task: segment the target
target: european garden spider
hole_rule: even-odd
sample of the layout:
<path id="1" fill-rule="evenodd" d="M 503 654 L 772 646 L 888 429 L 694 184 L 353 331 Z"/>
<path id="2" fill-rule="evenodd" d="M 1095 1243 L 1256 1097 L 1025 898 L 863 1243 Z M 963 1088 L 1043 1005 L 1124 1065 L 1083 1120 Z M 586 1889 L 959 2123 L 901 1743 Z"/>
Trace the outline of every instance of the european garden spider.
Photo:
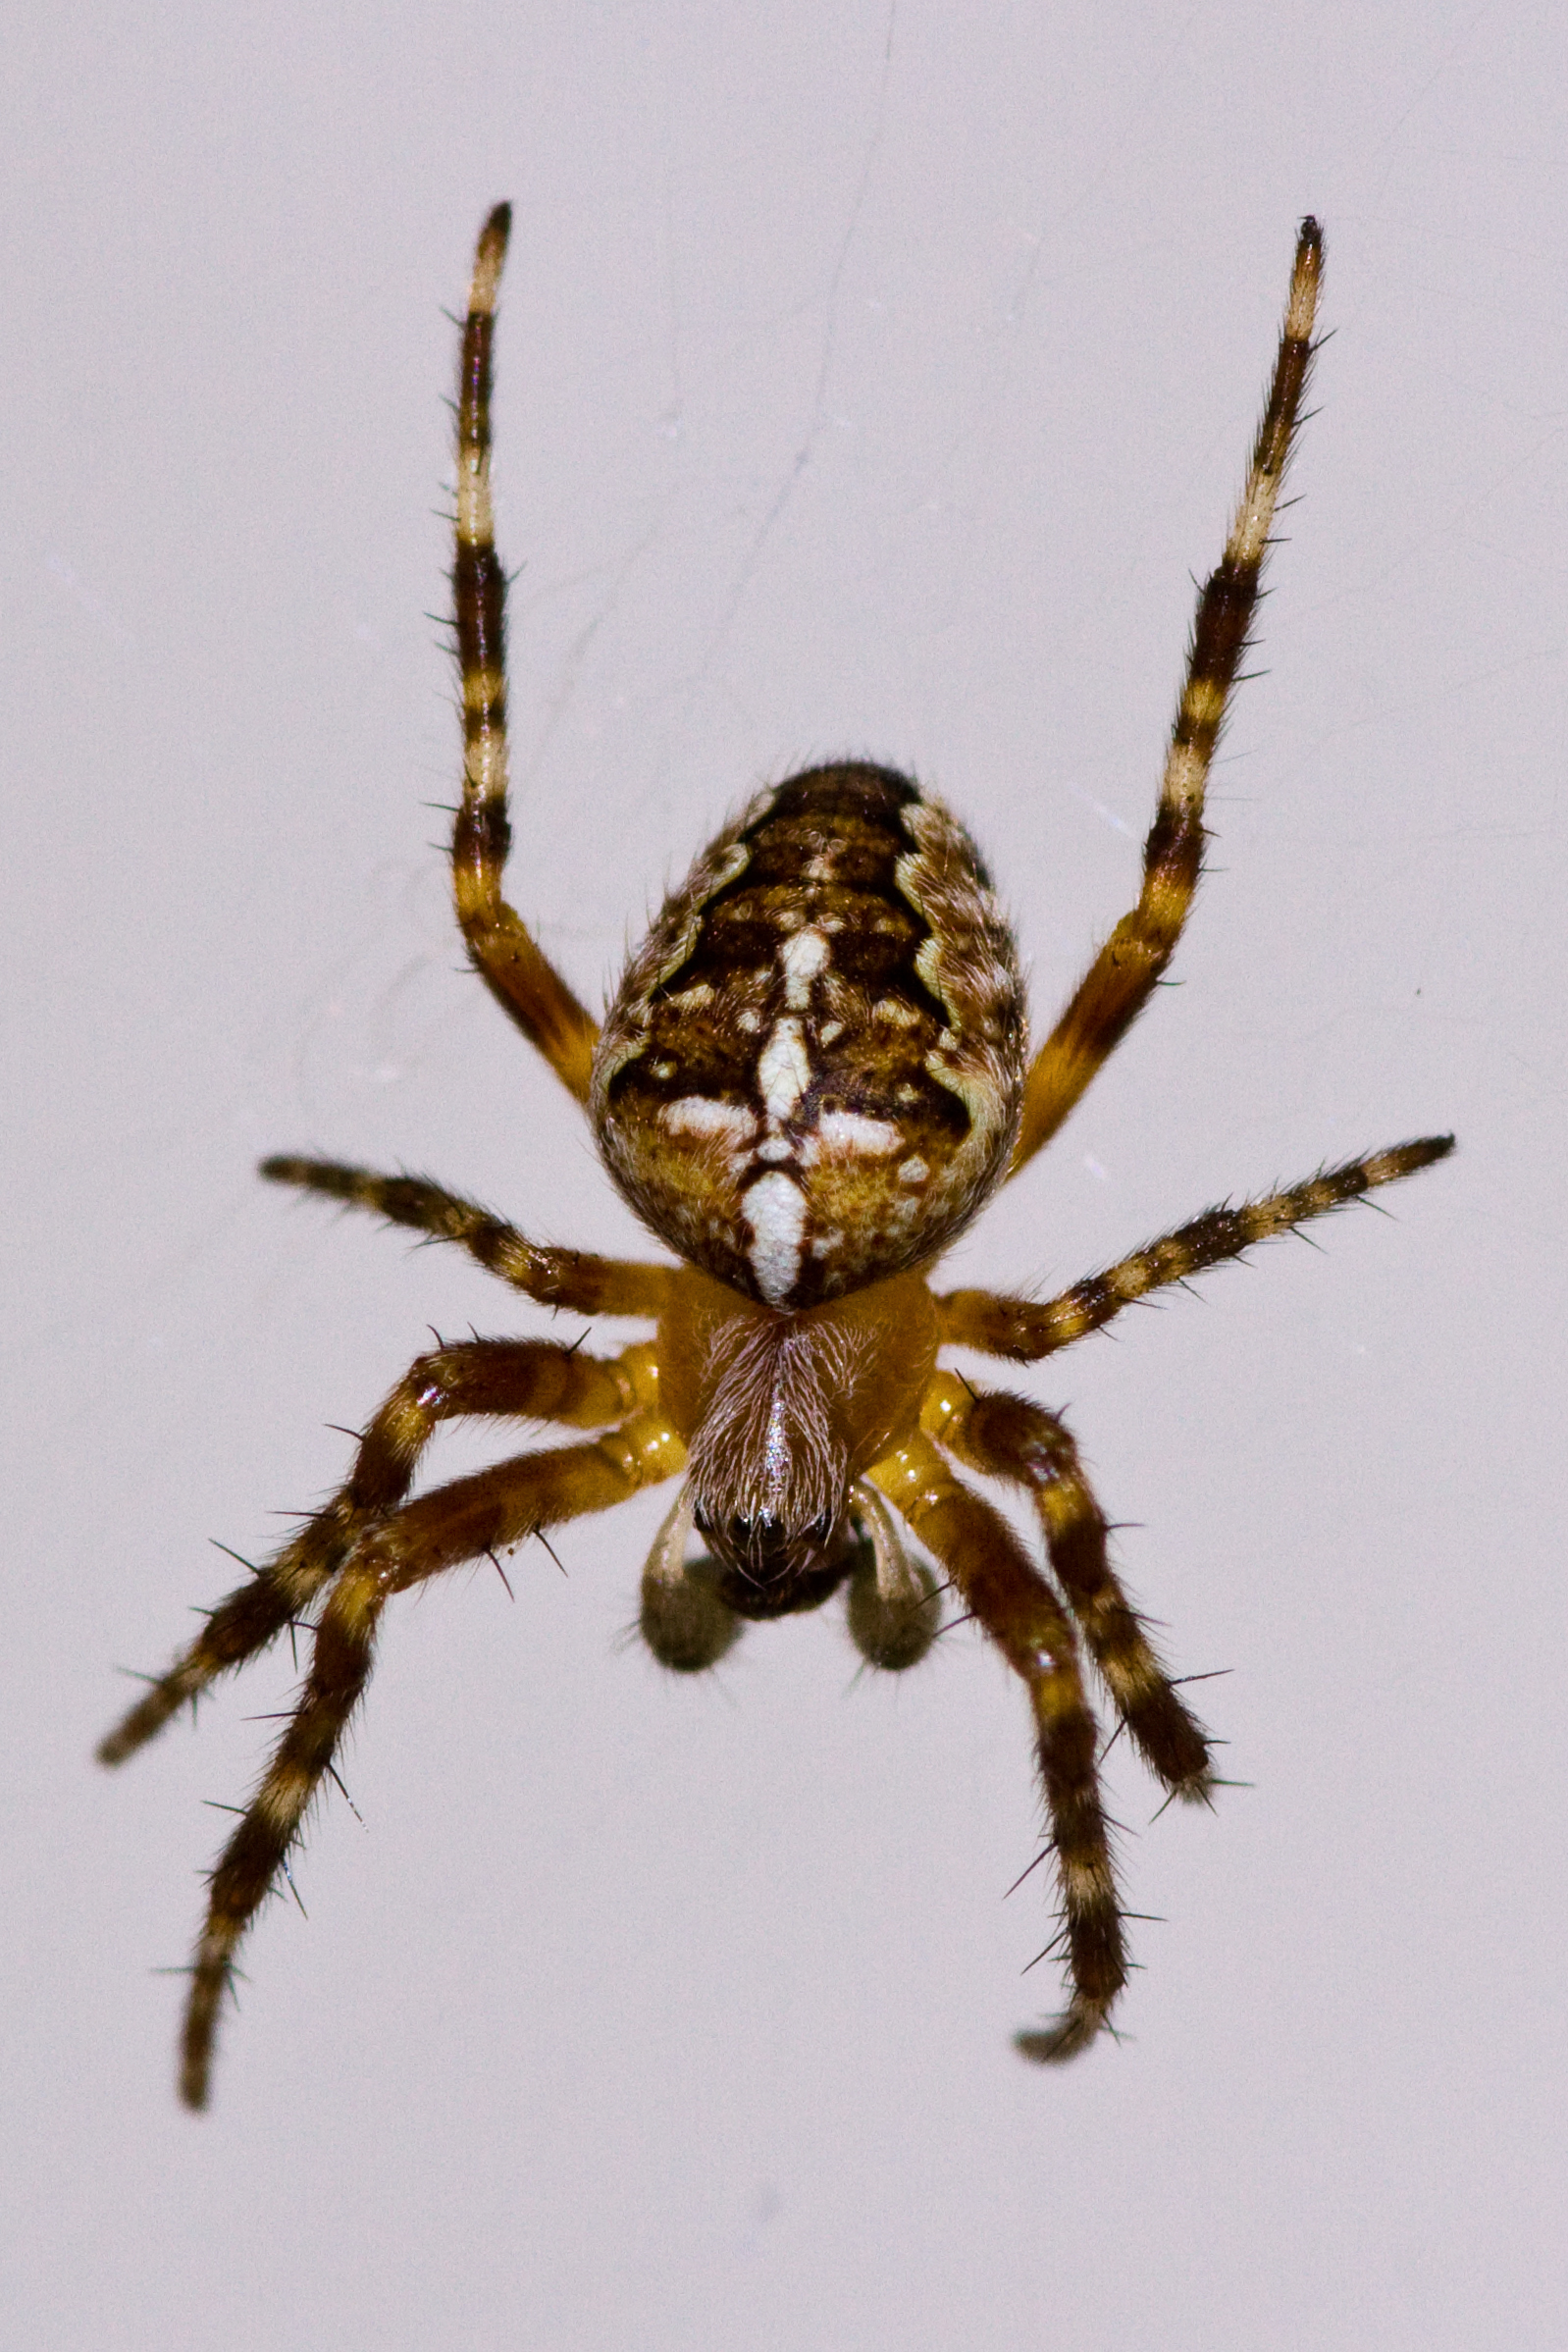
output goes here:
<path id="1" fill-rule="evenodd" d="M 452 844 L 457 917 L 476 969 L 588 1114 L 611 1179 L 679 1264 L 619 1262 L 533 1244 L 501 1220 L 424 1179 L 295 1158 L 268 1159 L 260 1172 L 453 1242 L 541 1306 L 651 1320 L 656 1335 L 604 1360 L 548 1339 L 473 1339 L 420 1357 L 368 1424 L 343 1489 L 207 1620 L 200 1635 L 100 1748 L 118 1764 L 213 1681 L 308 1617 L 315 1621 L 310 1670 L 275 1755 L 214 1872 L 183 2023 L 182 2096 L 205 2104 L 217 2017 L 243 1932 L 281 1873 L 368 1679 L 381 1610 L 393 1594 L 685 1472 L 642 1577 L 641 1632 L 656 1658 L 679 1672 L 711 1667 L 749 1621 L 814 1608 L 844 1587 L 853 1641 L 872 1666 L 903 1670 L 926 1652 L 939 1627 L 938 1582 L 905 1540 L 911 1530 L 1027 1688 L 1059 1886 L 1068 2007 L 1016 2045 L 1037 2062 L 1071 2058 L 1106 2027 L 1126 1973 L 1121 1908 L 1096 1772 L 1098 1732 L 1080 1668 L 1079 1635 L 1133 1744 L 1173 1797 L 1203 1802 L 1214 1786 L 1208 1739 L 1168 1677 L 1107 1561 L 1107 1528 L 1062 1420 L 1023 1396 L 975 1389 L 936 1362 L 947 1342 L 1034 1363 L 1107 1324 L 1126 1304 L 1444 1157 L 1452 1137 L 1428 1137 L 1354 1161 L 1244 1206 L 1217 1208 L 1042 1304 L 970 1289 L 933 1295 L 925 1277 L 993 1194 L 1056 1133 L 1169 965 L 1200 873 L 1205 780 L 1257 601 L 1260 573 L 1311 359 L 1323 239 L 1313 219 L 1301 225 L 1273 384 L 1222 562 L 1204 587 L 1137 904 L 1110 935 L 1044 1044 L 1030 1057 L 1017 953 L 972 842 L 944 807 L 899 773 L 857 761 L 812 768 L 758 796 L 702 856 L 634 957 L 601 1029 L 500 895 L 508 847 L 503 573 L 494 547 L 490 469 L 493 321 L 511 216 L 499 205 L 479 237 L 461 352 L 453 593 L 465 736 L 464 787 Z M 524 1454 L 408 1500 L 420 1453 L 440 1421 L 475 1414 L 601 1432 L 584 1442 Z M 953 1461 L 1022 1490 L 1038 1515 L 1053 1585 L 1001 1515 L 957 1476 Z"/>

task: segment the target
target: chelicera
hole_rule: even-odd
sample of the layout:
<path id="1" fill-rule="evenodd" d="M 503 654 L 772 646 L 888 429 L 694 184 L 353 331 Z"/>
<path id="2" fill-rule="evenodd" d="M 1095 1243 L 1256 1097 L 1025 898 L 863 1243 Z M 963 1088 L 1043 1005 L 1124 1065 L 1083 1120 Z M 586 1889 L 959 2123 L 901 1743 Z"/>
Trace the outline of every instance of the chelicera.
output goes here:
<path id="1" fill-rule="evenodd" d="M 940 1625 L 940 1578 L 1000 1649 L 1027 1691 L 1058 1889 L 1068 2003 L 1055 2022 L 1016 2037 L 1025 2057 L 1052 2063 L 1079 2053 L 1107 2026 L 1128 1967 L 1081 1652 L 1085 1650 L 1134 1747 L 1172 1796 L 1203 1802 L 1214 1787 L 1210 1743 L 1162 1664 L 1111 1568 L 1107 1526 L 1061 1417 L 1022 1395 L 976 1389 L 937 1361 L 946 1344 L 1035 1363 L 1106 1324 L 1126 1305 L 1442 1158 L 1452 1138 L 1432 1136 L 1357 1159 L 1243 1206 L 1215 1209 L 1045 1302 L 928 1286 L 936 1261 L 1058 1129 L 1166 971 L 1200 875 L 1206 775 L 1256 606 L 1261 569 L 1312 356 L 1323 240 L 1313 220 L 1302 224 L 1276 365 L 1245 486 L 1221 561 L 1204 588 L 1139 891 L 1042 1044 L 1031 1051 L 1017 952 L 974 844 L 943 806 L 905 775 L 859 761 L 815 767 L 763 793 L 706 849 L 634 956 L 601 1026 L 576 999 L 500 893 L 508 848 L 503 574 L 495 549 L 490 476 L 492 338 L 510 209 L 499 206 L 481 232 L 461 349 L 453 594 L 466 753 L 452 850 L 457 916 L 476 970 L 588 1115 L 608 1175 L 676 1263 L 627 1263 L 544 1246 L 431 1181 L 292 1157 L 265 1161 L 262 1173 L 458 1245 L 540 1306 L 649 1321 L 655 1334 L 605 1359 L 547 1338 L 471 1339 L 422 1355 L 368 1423 L 343 1488 L 208 1618 L 198 1637 L 101 1747 L 118 1764 L 208 1685 L 302 1622 L 313 1628 L 310 1669 L 273 1758 L 213 1873 L 183 2026 L 183 2097 L 205 2104 L 216 2024 L 242 1934 L 281 1875 L 368 1679 L 381 1613 L 393 1594 L 666 1480 L 681 1482 L 644 1571 L 640 1628 L 654 1656 L 679 1672 L 711 1668 L 745 1623 L 814 1608 L 844 1590 L 851 1636 L 869 1664 L 902 1671 L 925 1654 Z M 438 1424 L 460 1415 L 557 1424 L 597 1435 L 552 1450 L 532 1450 L 409 1499 L 419 1456 Z M 1047 1571 L 959 1466 L 1019 1490 L 1038 1518 Z"/>

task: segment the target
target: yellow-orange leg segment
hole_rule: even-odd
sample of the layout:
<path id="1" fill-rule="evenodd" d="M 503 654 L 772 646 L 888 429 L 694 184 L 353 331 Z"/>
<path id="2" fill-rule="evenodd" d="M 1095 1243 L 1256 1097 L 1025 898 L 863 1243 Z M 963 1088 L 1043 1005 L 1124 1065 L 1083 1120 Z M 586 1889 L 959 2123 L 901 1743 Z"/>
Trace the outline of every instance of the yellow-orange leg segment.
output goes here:
<path id="1" fill-rule="evenodd" d="M 958 1479 L 929 1437 L 919 1433 L 873 1467 L 868 1475 L 942 1564 L 965 1603 L 1026 1684 L 1036 1723 L 1038 1760 L 1062 1892 L 1064 1944 L 1071 1993 L 1068 2009 L 1047 2030 L 1017 2037 L 1023 2054 L 1042 2061 L 1067 2060 L 1091 2043 L 1106 2021 L 1126 1975 L 1121 1911 L 1096 1770 L 1098 1729 L 1083 1688 L 1074 1636 L 1068 1617 L 1004 1519 Z"/>
<path id="2" fill-rule="evenodd" d="M 210 1880 L 207 1921 L 195 1952 L 183 2039 L 181 2092 L 187 2106 L 206 2104 L 217 2019 L 237 1946 L 287 1858 L 303 1818 L 368 1680 L 379 1617 L 390 1595 L 474 1558 L 497 1552 L 569 1518 L 604 1509 L 684 1467 L 684 1448 L 656 1408 L 645 1408 L 597 1441 L 519 1457 L 435 1490 L 398 1510 L 363 1537 L 332 1585 L 322 1607 L 305 1687 L 279 1748 Z"/>
<path id="3" fill-rule="evenodd" d="M 258 1172 L 268 1180 L 291 1184 L 381 1215 L 391 1223 L 456 1244 L 504 1281 L 543 1305 L 583 1314 L 658 1318 L 668 1302 L 675 1270 L 653 1263 L 604 1259 L 589 1253 L 533 1244 L 503 1220 L 427 1179 L 404 1176 L 391 1176 L 346 1165 L 280 1155 L 261 1162 Z"/>
<path id="4" fill-rule="evenodd" d="M 975 1393 L 954 1374 L 940 1373 L 932 1384 L 921 1420 L 968 1467 L 1026 1489 L 1039 1516 L 1052 1567 L 1120 1715 L 1139 1751 L 1167 1788 L 1185 1800 L 1204 1800 L 1212 1787 L 1210 1749 L 1204 1731 L 1178 1697 L 1109 1564 L 1106 1522 L 1085 1478 L 1071 1437 L 1058 1418 L 1030 1400 L 1000 1392 Z"/>
<path id="5" fill-rule="evenodd" d="M 457 464 L 453 612 L 464 725 L 464 789 L 454 827 L 452 855 L 456 915 L 476 967 L 492 992 L 579 1101 L 586 1102 L 598 1025 L 540 950 L 525 925 L 501 895 L 501 876 L 511 842 L 506 804 L 508 777 L 505 655 L 505 577 L 496 550 L 491 484 L 491 407 L 495 313 L 510 224 L 510 206 L 502 203 L 489 217 L 479 238 L 462 343 L 457 407 Z"/>
<path id="6" fill-rule="evenodd" d="M 1042 1303 L 976 1290 L 959 1290 L 936 1298 L 943 1343 L 963 1344 L 1017 1361 L 1031 1362 L 1057 1352 L 1109 1322 L 1127 1305 L 1157 1289 L 1239 1257 L 1255 1243 L 1293 1231 L 1302 1225 L 1447 1157 L 1455 1138 L 1445 1135 L 1418 1139 L 1322 1172 L 1300 1183 L 1239 1207 L 1220 1206 Z"/>
<path id="7" fill-rule="evenodd" d="M 311 1606 L 367 1530 L 405 1499 L 423 1448 L 439 1422 L 460 1415 L 547 1421 L 581 1428 L 601 1428 L 628 1417 L 651 1387 L 644 1347 L 617 1363 L 604 1362 L 551 1342 L 478 1340 L 441 1347 L 415 1361 L 364 1430 L 352 1472 L 340 1492 L 274 1557 L 213 1609 L 200 1635 L 98 1748 L 100 1762 L 117 1765 L 158 1733 L 183 1704 L 197 1698 L 218 1676 L 255 1655 Z"/>
<path id="8" fill-rule="evenodd" d="M 1009 1175 L 1016 1175 L 1054 1134 L 1138 1014 L 1170 962 L 1196 888 L 1204 844 L 1203 806 L 1209 768 L 1254 615 L 1278 496 L 1298 421 L 1313 349 L 1312 337 L 1323 263 L 1322 232 L 1310 217 L 1301 225 L 1277 362 L 1244 491 L 1221 560 L 1200 594 L 1188 662 L 1155 820 L 1145 845 L 1143 881 L 1138 904 L 1117 926 L 1034 1060 L 1026 1080 L 1022 1121 Z"/>

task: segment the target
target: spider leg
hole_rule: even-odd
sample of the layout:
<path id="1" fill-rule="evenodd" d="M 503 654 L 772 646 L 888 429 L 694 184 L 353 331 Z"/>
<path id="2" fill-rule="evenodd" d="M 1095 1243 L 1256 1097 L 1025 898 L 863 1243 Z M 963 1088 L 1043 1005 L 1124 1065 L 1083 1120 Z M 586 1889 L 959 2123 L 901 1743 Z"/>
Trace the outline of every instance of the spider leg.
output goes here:
<path id="1" fill-rule="evenodd" d="M 1168 1790 L 1186 1801 L 1204 1801 L 1212 1786 L 1210 1750 L 1203 1730 L 1178 1696 L 1109 1564 L 1106 1522 L 1081 1468 L 1074 1441 L 1059 1418 L 1027 1399 L 1000 1392 L 975 1393 L 952 1374 L 939 1373 L 929 1387 L 921 1423 L 971 1469 L 1026 1489 L 1038 1513 L 1053 1570 L 1129 1736 Z"/>
<path id="2" fill-rule="evenodd" d="M 961 1483 L 928 1436 L 919 1433 L 873 1466 L 868 1474 L 946 1569 L 965 1604 L 998 1646 L 1027 1687 L 1037 1729 L 1037 1755 L 1062 1890 L 1064 1937 L 1071 1994 L 1068 2010 L 1045 2031 L 1017 2037 L 1023 2054 L 1041 2061 L 1067 2060 L 1088 2045 L 1102 2028 L 1126 1976 L 1122 1915 L 1096 1770 L 1097 1726 L 1085 1695 L 1072 1629 L 1064 1610 L 1001 1515 Z"/>
<path id="3" fill-rule="evenodd" d="M 214 1608 L 197 1638 L 98 1747 L 98 1759 L 116 1766 L 158 1733 L 169 1719 L 222 1674 L 260 1651 L 310 1607 L 367 1530 L 405 1499 L 421 1453 L 438 1423 L 455 1416 L 501 1416 L 596 1429 L 623 1419 L 647 1399 L 646 1347 L 633 1348 L 618 1362 L 603 1361 L 549 1341 L 477 1340 L 440 1348 L 416 1360 L 372 1419 L 361 1438 L 353 1469 L 341 1490 L 279 1553 Z"/>
<path id="4" fill-rule="evenodd" d="M 269 1181 L 293 1184 L 371 1211 L 395 1224 L 459 1245 L 489 1271 L 543 1305 L 588 1315 L 605 1314 L 657 1318 L 667 1302 L 673 1270 L 652 1263 L 605 1259 L 583 1252 L 533 1244 L 503 1220 L 427 1179 L 405 1176 L 387 1176 L 341 1164 L 279 1154 L 260 1163 L 259 1172 Z"/>
<path id="5" fill-rule="evenodd" d="M 1019 1362 L 1032 1362 L 1058 1351 L 1111 1321 L 1124 1307 L 1154 1290 L 1238 1257 L 1256 1243 L 1283 1233 L 1446 1157 L 1454 1149 L 1452 1135 L 1421 1138 L 1325 1171 L 1298 1184 L 1237 1207 L 1219 1206 L 1043 1303 L 971 1289 L 954 1291 L 936 1299 L 943 1343 L 963 1344 Z"/>
<path id="6" fill-rule="evenodd" d="M 1015 1176 L 1055 1133 L 1138 1014 L 1170 962 L 1196 888 L 1202 860 L 1204 794 L 1210 763 L 1254 614 L 1276 503 L 1297 424 L 1313 350 L 1312 334 L 1324 255 L 1321 231 L 1310 217 L 1300 229 L 1277 362 L 1245 487 L 1220 562 L 1199 597 L 1187 666 L 1155 819 L 1145 844 L 1143 880 L 1138 904 L 1115 928 L 1029 1069 L 1021 1124 L 1009 1174 Z"/>
<path id="7" fill-rule="evenodd" d="M 194 2109 L 206 2104 L 216 2023 L 237 1946 L 287 1859 L 307 1809 L 369 1678 L 379 1619 L 388 1597 L 462 1563 L 518 1543 L 548 1526 L 608 1507 L 683 1467 L 685 1449 L 658 1412 L 645 1409 L 596 1442 L 520 1456 L 441 1488 L 404 1506 L 365 1535 L 339 1573 L 322 1606 L 306 1682 L 283 1739 L 210 1879 L 207 1919 L 194 1955 L 183 2040 L 182 2098 Z"/>
<path id="8" fill-rule="evenodd" d="M 457 410 L 457 486 L 452 592 L 465 738 L 463 796 L 454 826 L 452 853 L 456 915 L 476 968 L 499 1003 L 580 1102 L 586 1103 L 598 1024 L 553 968 L 501 893 L 501 875 L 510 846 L 505 657 L 505 577 L 495 549 L 491 471 L 492 356 L 497 296 L 510 227 L 510 206 L 501 203 L 489 216 L 478 242 L 461 350 Z"/>

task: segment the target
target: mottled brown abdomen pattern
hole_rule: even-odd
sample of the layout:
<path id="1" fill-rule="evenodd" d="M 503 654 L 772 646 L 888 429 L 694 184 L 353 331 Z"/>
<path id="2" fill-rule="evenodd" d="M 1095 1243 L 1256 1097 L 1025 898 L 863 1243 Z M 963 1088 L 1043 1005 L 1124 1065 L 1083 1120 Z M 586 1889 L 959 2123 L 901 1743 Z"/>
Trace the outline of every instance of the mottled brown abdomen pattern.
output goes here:
<path id="1" fill-rule="evenodd" d="M 704 854 L 632 959 L 595 1058 L 591 1113 L 612 1177 L 640 1215 L 674 1250 L 749 1295 L 781 1309 L 810 1306 L 928 1260 L 955 1238 L 1002 1175 L 1017 1131 L 1028 1041 L 1016 951 L 971 840 L 949 812 L 909 779 L 882 767 L 851 762 L 808 770 L 760 796 Z"/>

